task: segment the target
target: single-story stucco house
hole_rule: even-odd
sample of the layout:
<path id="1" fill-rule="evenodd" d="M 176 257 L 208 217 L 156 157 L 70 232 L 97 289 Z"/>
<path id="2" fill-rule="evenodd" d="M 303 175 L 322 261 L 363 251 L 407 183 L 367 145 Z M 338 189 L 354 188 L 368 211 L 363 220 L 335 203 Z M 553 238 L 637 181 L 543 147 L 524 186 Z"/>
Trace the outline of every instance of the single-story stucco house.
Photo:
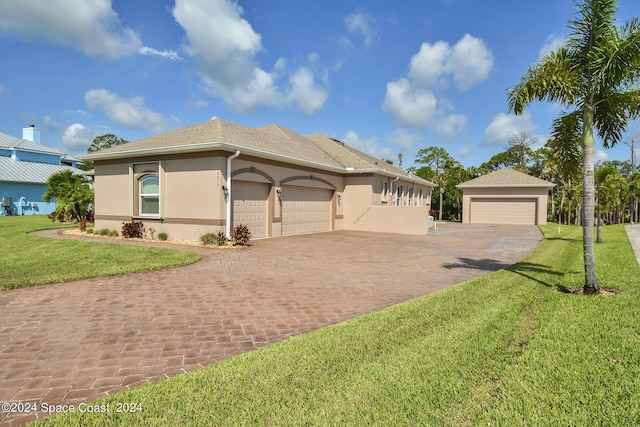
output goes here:
<path id="1" fill-rule="evenodd" d="M 431 194 L 435 184 L 407 173 L 403 170 L 323 135 L 304 136 L 274 124 L 254 129 L 219 119 L 209 121 L 96 152 L 81 157 L 95 162 L 95 227 L 121 229 L 122 223 L 134 220 L 143 222 L 146 228 L 153 227 L 157 232 L 164 231 L 173 239 L 198 240 L 203 233 L 224 231 L 228 234 L 232 226 L 246 223 L 254 237 L 258 238 L 339 230 L 359 230 L 414 234 L 427 234 Z"/>
<path id="2" fill-rule="evenodd" d="M 535 225 L 547 223 L 548 200 L 549 189 L 553 188 L 555 184 L 509 168 L 504 168 L 462 183 L 455 187 L 463 189 L 463 209 L 462 222 L 474 224 L 522 224 Z"/>

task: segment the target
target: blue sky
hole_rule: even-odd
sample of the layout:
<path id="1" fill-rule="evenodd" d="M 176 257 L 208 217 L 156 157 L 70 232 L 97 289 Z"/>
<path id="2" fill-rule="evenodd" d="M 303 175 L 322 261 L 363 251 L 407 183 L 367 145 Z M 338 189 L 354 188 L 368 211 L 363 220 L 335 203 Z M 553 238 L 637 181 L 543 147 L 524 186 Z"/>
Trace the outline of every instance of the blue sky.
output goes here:
<path id="1" fill-rule="evenodd" d="M 524 130 L 544 143 L 560 107 L 547 104 L 533 104 L 522 117 L 508 114 L 505 89 L 518 83 L 521 75 L 545 52 L 562 42 L 574 9 L 573 0 L 541 0 L 536 2 L 505 0 L 356 1 L 226 0 L 0 0 L 0 132 L 22 137 L 22 128 L 34 124 L 41 129 L 42 142 L 71 154 L 83 154 L 95 136 L 111 132 L 130 141 L 219 117 L 251 128 L 276 123 L 303 134 L 323 133 L 378 157 L 395 160 L 402 151 L 406 168 L 411 165 L 418 149 L 439 145 L 466 166 L 479 165 L 504 148 L 510 136 Z M 599 159 L 627 160 L 631 149 L 622 143 L 617 148 L 598 151 Z M 618 16 L 621 23 L 638 14 L 635 0 L 620 0 Z M 630 122 L 624 141 L 640 140 L 640 122 Z"/>

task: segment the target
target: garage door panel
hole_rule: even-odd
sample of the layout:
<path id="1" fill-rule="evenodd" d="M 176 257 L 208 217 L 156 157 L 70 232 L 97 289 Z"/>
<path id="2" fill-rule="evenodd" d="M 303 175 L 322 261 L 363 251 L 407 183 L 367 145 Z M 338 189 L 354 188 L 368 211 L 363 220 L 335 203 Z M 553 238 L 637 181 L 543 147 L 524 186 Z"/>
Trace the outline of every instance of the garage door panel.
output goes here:
<path id="1" fill-rule="evenodd" d="M 308 233 L 330 231 L 331 227 L 331 202 L 333 194 L 331 190 L 327 190 L 298 187 L 288 187 L 284 186 L 282 192 L 282 234 L 287 235 Z"/>
<path id="2" fill-rule="evenodd" d="M 471 200 L 470 223 L 487 224 L 512 224 L 535 225 L 537 222 L 537 200 L 526 198 L 511 198 L 507 199 L 495 198 L 477 198 Z"/>
<path id="3" fill-rule="evenodd" d="M 232 186 L 233 210 L 233 227 L 243 223 L 248 226 L 253 237 L 267 237 L 267 215 L 269 188 L 268 184 L 255 183 L 234 182 Z"/>

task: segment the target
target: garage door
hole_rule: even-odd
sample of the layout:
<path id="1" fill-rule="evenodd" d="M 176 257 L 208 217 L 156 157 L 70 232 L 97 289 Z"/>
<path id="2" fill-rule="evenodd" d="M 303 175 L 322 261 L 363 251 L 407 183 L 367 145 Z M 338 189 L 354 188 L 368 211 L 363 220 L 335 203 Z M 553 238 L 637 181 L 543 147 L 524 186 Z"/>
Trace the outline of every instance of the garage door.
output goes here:
<path id="1" fill-rule="evenodd" d="M 316 189 L 288 186 L 284 186 L 282 190 L 282 235 L 288 235 L 329 231 L 331 228 L 331 202 L 333 194 L 331 190 Z"/>
<path id="2" fill-rule="evenodd" d="M 514 199 L 487 198 L 471 199 L 470 214 L 470 222 L 480 224 L 528 224 L 533 225 L 537 223 L 536 216 L 537 208 L 536 199 L 512 198 Z"/>
<path id="3" fill-rule="evenodd" d="M 240 224 L 248 225 L 253 237 L 267 237 L 267 213 L 269 188 L 268 184 L 237 182 L 234 181 L 232 185 L 233 211 L 233 226 Z"/>

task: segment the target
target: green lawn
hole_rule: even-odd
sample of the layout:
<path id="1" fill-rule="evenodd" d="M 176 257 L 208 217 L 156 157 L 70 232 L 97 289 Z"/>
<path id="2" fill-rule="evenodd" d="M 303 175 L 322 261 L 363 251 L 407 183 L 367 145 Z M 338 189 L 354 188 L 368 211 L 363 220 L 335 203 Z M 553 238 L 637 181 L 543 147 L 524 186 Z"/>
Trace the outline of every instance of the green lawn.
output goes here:
<path id="1" fill-rule="evenodd" d="M 581 228 L 551 225 L 542 228 L 548 238 L 526 259 L 508 269 L 393 307 L 262 348 L 203 369 L 99 400 L 110 408 L 107 414 L 65 414 L 42 420 L 38 424 L 62 426 L 162 426 L 175 425 L 222 426 L 251 425 L 360 425 L 403 426 L 426 425 L 448 426 L 579 425 L 631 426 L 640 424 L 640 303 L 638 281 L 640 271 L 622 225 L 604 228 L 605 243 L 597 246 L 598 271 L 602 286 L 621 290 L 618 295 L 582 296 L 559 292 L 558 288 L 581 286 Z M 116 413 L 117 403 L 140 403 L 141 412 Z"/>
<path id="2" fill-rule="evenodd" d="M 199 255 L 194 253 L 167 249 L 72 240 L 47 238 L 26 235 L 31 231 L 49 228 L 68 227 L 68 225 L 52 222 L 44 215 L 0 217 L 0 248 L 3 252 L 0 256 L 0 289 L 8 289 L 45 284 L 101 276 L 114 275 L 192 263 L 200 259 Z"/>

